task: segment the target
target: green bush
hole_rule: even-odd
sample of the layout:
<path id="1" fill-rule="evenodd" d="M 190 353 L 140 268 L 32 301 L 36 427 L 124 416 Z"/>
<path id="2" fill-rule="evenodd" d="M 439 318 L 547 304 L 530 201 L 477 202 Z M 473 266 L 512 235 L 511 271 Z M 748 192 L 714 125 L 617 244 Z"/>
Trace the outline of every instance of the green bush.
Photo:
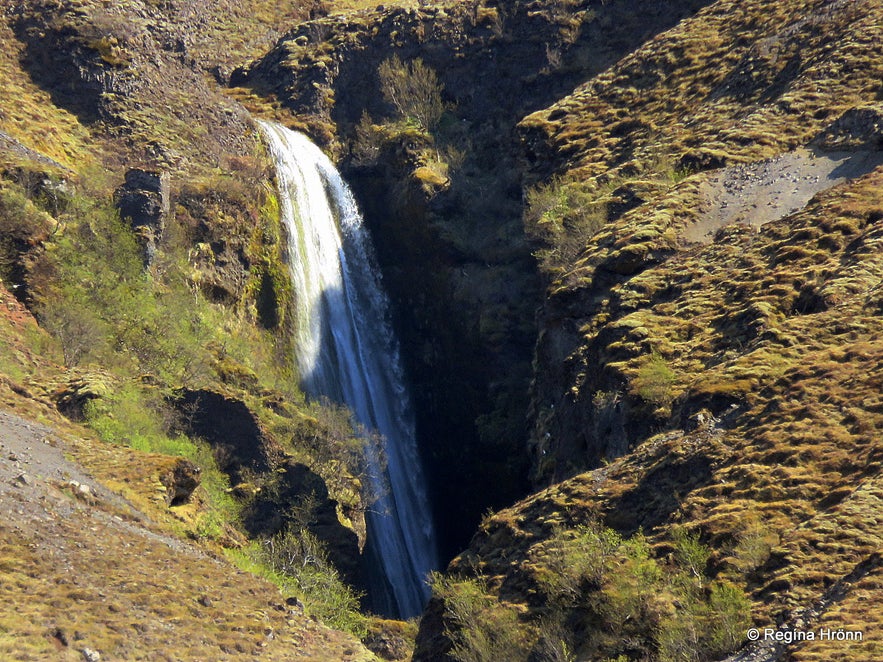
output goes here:
<path id="1" fill-rule="evenodd" d="M 612 557 L 617 553 L 623 542 L 621 536 L 611 529 L 593 523 L 578 528 L 571 532 L 559 532 L 555 536 L 543 563 L 541 580 L 548 595 L 552 596 L 557 603 L 568 606 L 576 604 L 584 595 L 585 584 L 595 587 L 601 586 L 607 578 L 611 568 Z"/>
<path id="2" fill-rule="evenodd" d="M 337 571 L 330 562 L 323 544 L 314 535 L 304 528 L 288 528 L 250 548 L 249 555 L 257 567 L 251 569 L 275 582 L 282 590 L 299 598 L 304 604 L 307 612 L 319 618 L 329 626 L 347 631 L 362 638 L 367 632 L 368 619 L 359 610 L 360 595 L 342 581 Z"/>
<path id="3" fill-rule="evenodd" d="M 555 274 L 570 267 L 589 240 L 606 222 L 606 205 L 598 201 L 598 196 L 589 183 L 574 177 L 552 179 L 549 183 L 536 185 L 527 192 L 524 216 L 525 231 L 531 239 L 542 246 L 534 253 L 546 273 Z"/>
<path id="4" fill-rule="evenodd" d="M 750 514 L 745 519 L 742 531 L 738 534 L 732 554 L 732 563 L 742 573 L 749 574 L 761 567 L 769 558 L 773 547 L 779 543 L 779 536 L 775 531 L 765 524 L 754 514 Z"/>
<path id="5" fill-rule="evenodd" d="M 209 357 L 205 348 L 216 329 L 206 324 L 208 306 L 188 289 L 181 275 L 171 270 L 163 282 L 144 269 L 142 257 L 133 232 L 120 219 L 112 206 L 79 195 L 72 200 L 66 213 L 66 230 L 49 243 L 33 278 L 37 313 L 42 325 L 60 340 L 67 365 L 95 363 L 127 375 L 139 372 L 152 374 L 165 383 L 193 382 L 208 375 Z"/>
<path id="6" fill-rule="evenodd" d="M 642 399 L 659 407 L 668 407 L 672 402 L 674 395 L 673 390 L 676 379 L 676 374 L 660 354 L 653 352 L 639 369 L 631 384 L 631 390 Z"/>
<path id="7" fill-rule="evenodd" d="M 351 150 L 354 161 L 357 165 L 364 165 L 373 164 L 380 154 L 385 138 L 385 134 L 382 127 L 374 123 L 367 111 L 363 111 L 359 121 L 354 128 L 354 137 Z"/>
<path id="8" fill-rule="evenodd" d="M 547 659 L 601 659 L 640 653 L 643 659 L 704 661 L 721 657 L 738 646 L 749 621 L 750 605 L 742 589 L 732 584 L 708 578 L 706 571 L 711 551 L 697 536 L 680 528 L 673 530 L 674 551 L 671 564 L 656 559 L 647 540 L 641 533 L 626 539 L 595 521 L 576 529 L 556 532 L 535 555 L 536 580 L 546 600 L 546 615 L 541 629 L 544 633 L 535 649 Z"/>
<path id="9" fill-rule="evenodd" d="M 710 556 L 710 551 L 708 547 L 701 543 L 698 535 L 689 533 L 684 527 L 676 527 L 672 534 L 675 545 L 675 560 L 699 590 L 703 588 L 706 566 Z"/>

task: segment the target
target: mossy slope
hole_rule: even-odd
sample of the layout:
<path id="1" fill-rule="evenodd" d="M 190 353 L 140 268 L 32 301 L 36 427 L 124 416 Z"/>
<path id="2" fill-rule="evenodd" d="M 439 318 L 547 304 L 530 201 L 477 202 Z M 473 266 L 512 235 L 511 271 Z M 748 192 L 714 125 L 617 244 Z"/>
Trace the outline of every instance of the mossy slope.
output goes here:
<path id="1" fill-rule="evenodd" d="M 543 550 L 595 518 L 627 536 L 643 530 L 663 565 L 675 559 L 680 526 L 697 535 L 711 553 L 702 574 L 734 585 L 751 599 L 751 617 L 759 627 L 862 629 L 862 642 L 798 642 L 772 651 L 758 647 L 759 659 L 877 659 L 882 652 L 876 606 L 880 601 L 881 361 L 880 244 L 883 174 L 879 169 L 816 194 L 803 209 L 756 228 L 737 224 L 719 230 L 710 244 L 701 247 L 683 240 L 684 230 L 703 220 L 702 193 L 712 171 L 728 164 L 759 161 L 799 147 L 879 151 L 879 124 L 872 120 L 850 135 L 851 117 L 875 117 L 880 97 L 881 3 L 719 2 L 709 6 L 648 43 L 549 108 L 521 122 L 529 178 L 569 189 L 555 199 L 581 203 L 572 214 L 605 212 L 604 224 L 593 234 L 538 234 L 550 287 L 540 315 L 531 418 L 534 481 L 548 489 L 490 518 L 450 569 L 452 578 L 478 577 L 496 608 L 516 614 L 525 631 L 536 627 L 534 656 L 545 646 L 539 632 L 558 632 L 568 654 L 599 660 L 600 620 L 550 609 L 557 597 L 541 580 L 551 568 Z M 453 607 L 439 599 L 424 618 L 416 659 L 462 659 Z M 655 629 L 651 610 L 646 621 L 651 643 L 630 649 L 627 642 L 605 654 L 668 659 L 664 631 Z M 586 580 L 584 596 L 608 589 Z M 676 603 L 668 607 L 688 619 L 690 606 Z M 689 654 L 705 660 L 711 649 L 700 647 Z M 562 237 L 577 247 L 562 250 Z"/>

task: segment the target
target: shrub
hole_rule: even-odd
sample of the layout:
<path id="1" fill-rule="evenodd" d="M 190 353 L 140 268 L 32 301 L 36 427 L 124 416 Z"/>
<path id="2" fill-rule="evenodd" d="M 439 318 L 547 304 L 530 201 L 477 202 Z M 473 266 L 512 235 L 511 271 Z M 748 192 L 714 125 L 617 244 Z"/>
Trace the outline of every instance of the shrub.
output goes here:
<path id="1" fill-rule="evenodd" d="M 658 352 L 653 352 L 640 368 L 631 383 L 631 390 L 644 400 L 660 407 L 666 407 L 671 404 L 673 397 L 673 387 L 676 380 L 676 374 L 668 365 L 664 358 Z"/>
<path id="2" fill-rule="evenodd" d="M 304 528 L 297 529 L 289 527 L 267 539 L 260 546 L 251 549 L 253 558 L 271 573 L 262 573 L 277 582 L 283 590 L 293 593 L 303 602 L 307 611 L 319 618 L 329 626 L 345 630 L 361 637 L 367 633 L 367 618 L 359 612 L 360 595 L 342 581 L 329 559 L 323 544 L 314 535 Z"/>
<path id="3" fill-rule="evenodd" d="M 381 127 L 375 124 L 367 112 L 363 111 L 359 121 L 355 126 L 354 135 L 351 151 L 355 164 L 360 165 L 366 165 L 374 163 L 380 154 L 384 139 L 384 133 Z"/>
<path id="4" fill-rule="evenodd" d="M 622 544 L 622 538 L 613 530 L 593 523 L 578 527 L 571 535 L 560 532 L 555 535 L 544 564 L 544 570 L 549 573 L 540 578 L 547 592 L 556 602 L 567 605 L 574 605 L 583 595 L 586 581 L 594 587 L 601 586 L 609 574 L 613 558 Z"/>
<path id="5" fill-rule="evenodd" d="M 482 580 L 449 578 L 435 573 L 431 579 L 434 595 L 441 598 L 445 605 L 445 616 L 448 626 L 447 633 L 453 643 L 452 655 L 460 662 L 497 662 L 501 660 L 523 660 L 530 649 L 530 644 L 535 635 L 531 629 L 520 623 L 517 613 L 489 594 Z"/>
<path id="6" fill-rule="evenodd" d="M 709 548 L 701 543 L 697 534 L 689 534 L 684 527 L 678 527 L 673 530 L 673 537 L 675 545 L 675 558 L 678 564 L 697 585 L 700 590 L 703 586 L 706 566 L 708 562 L 710 554 Z"/>
<path id="7" fill-rule="evenodd" d="M 160 284 L 144 269 L 141 254 L 132 231 L 119 218 L 115 209 L 108 204 L 94 202 L 82 196 L 74 199 L 69 207 L 67 231 L 53 239 L 35 272 L 34 283 L 37 315 L 43 325 L 61 341 L 66 364 L 94 362 L 112 368 L 150 373 L 167 383 L 195 380 L 206 374 L 208 368 L 207 341 L 215 330 L 206 325 L 206 312 L 180 279 Z M 172 279 L 180 275 L 172 270 Z"/>
<path id="8" fill-rule="evenodd" d="M 743 573 L 748 574 L 753 572 L 762 566 L 768 559 L 774 546 L 779 543 L 779 537 L 777 533 L 761 521 L 757 515 L 752 513 L 744 521 L 744 527 L 737 537 L 732 554 L 732 561 L 736 568 Z"/>
<path id="9" fill-rule="evenodd" d="M 574 177 L 564 178 L 558 177 L 545 184 L 540 184 L 527 191 L 524 218 L 525 230 L 529 237 L 542 246 L 535 254 L 545 272 L 553 273 L 569 267 L 591 238 L 606 222 L 606 205 L 599 201 L 589 183 Z"/>
<path id="10" fill-rule="evenodd" d="M 709 579 L 705 571 L 711 551 L 694 535 L 679 527 L 672 532 L 674 546 L 673 563 L 663 563 L 654 558 L 649 542 L 641 533 L 626 539 L 595 521 L 574 530 L 555 532 L 534 559 L 537 568 L 535 577 L 546 600 L 546 617 L 535 653 L 554 660 L 615 658 L 619 655 L 638 656 L 644 659 L 703 661 L 723 656 L 738 645 L 749 619 L 750 605 L 742 590 L 733 584 Z"/>
<path id="11" fill-rule="evenodd" d="M 401 118 L 414 123 L 424 131 L 429 132 L 437 125 L 445 110 L 441 95 L 442 87 L 434 70 L 426 66 L 420 58 L 404 64 L 396 55 L 379 64 L 378 71 L 381 91 L 385 100 L 393 106 Z"/>
<path id="12" fill-rule="evenodd" d="M 615 639 L 621 645 L 630 640 L 645 641 L 648 648 L 652 643 L 652 629 L 659 620 L 663 592 L 662 587 L 663 571 L 651 554 L 649 543 L 642 534 L 637 534 L 631 538 L 624 540 L 617 551 L 617 557 L 602 591 L 603 600 L 599 602 L 598 612 L 603 616 L 607 633 L 616 633 Z"/>
<path id="13" fill-rule="evenodd" d="M 709 599 L 709 612 L 710 626 L 708 636 L 710 657 L 722 656 L 733 650 L 743 641 L 744 635 L 751 622 L 750 615 L 750 603 L 743 590 L 733 584 L 721 582 L 715 582 L 711 587 L 711 593 Z"/>

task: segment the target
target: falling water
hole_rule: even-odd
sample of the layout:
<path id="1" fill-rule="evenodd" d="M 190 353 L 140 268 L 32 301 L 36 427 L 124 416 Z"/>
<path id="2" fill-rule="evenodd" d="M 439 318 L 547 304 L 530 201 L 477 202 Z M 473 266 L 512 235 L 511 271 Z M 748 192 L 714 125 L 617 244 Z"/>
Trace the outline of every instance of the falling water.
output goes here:
<path id="1" fill-rule="evenodd" d="M 372 491 L 382 495 L 368 512 L 368 554 L 377 570 L 369 580 L 377 611 L 406 618 L 419 614 L 428 599 L 427 574 L 437 567 L 435 539 L 415 439 L 414 419 L 400 361 L 398 344 L 388 320 L 388 304 L 373 257 L 373 250 L 352 194 L 329 159 L 303 135 L 275 124 L 260 122 L 275 161 L 283 220 L 289 235 L 289 264 L 296 295 L 296 358 L 304 389 L 311 397 L 325 397 L 348 406 L 359 425 L 379 433 L 383 441 L 385 465 L 368 448 L 373 480 Z"/>

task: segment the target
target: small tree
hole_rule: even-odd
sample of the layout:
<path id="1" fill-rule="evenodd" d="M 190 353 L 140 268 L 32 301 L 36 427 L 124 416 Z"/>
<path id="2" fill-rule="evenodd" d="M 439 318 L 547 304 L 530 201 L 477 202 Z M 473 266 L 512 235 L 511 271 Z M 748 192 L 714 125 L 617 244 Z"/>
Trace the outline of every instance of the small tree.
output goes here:
<path id="1" fill-rule="evenodd" d="M 396 108 L 399 115 L 404 119 L 415 123 L 424 131 L 430 131 L 437 125 L 445 109 L 441 96 L 442 86 L 434 70 L 427 66 L 419 58 L 404 64 L 396 55 L 381 63 L 378 69 L 381 91 L 385 99 Z"/>
<path id="2" fill-rule="evenodd" d="M 493 596 L 482 579 L 447 577 L 434 572 L 431 579 L 433 594 L 444 601 L 446 628 L 453 645 L 451 653 L 458 662 L 496 662 L 500 660 L 521 660 L 525 659 L 536 635 L 533 629 L 520 621 L 517 612 Z"/>

